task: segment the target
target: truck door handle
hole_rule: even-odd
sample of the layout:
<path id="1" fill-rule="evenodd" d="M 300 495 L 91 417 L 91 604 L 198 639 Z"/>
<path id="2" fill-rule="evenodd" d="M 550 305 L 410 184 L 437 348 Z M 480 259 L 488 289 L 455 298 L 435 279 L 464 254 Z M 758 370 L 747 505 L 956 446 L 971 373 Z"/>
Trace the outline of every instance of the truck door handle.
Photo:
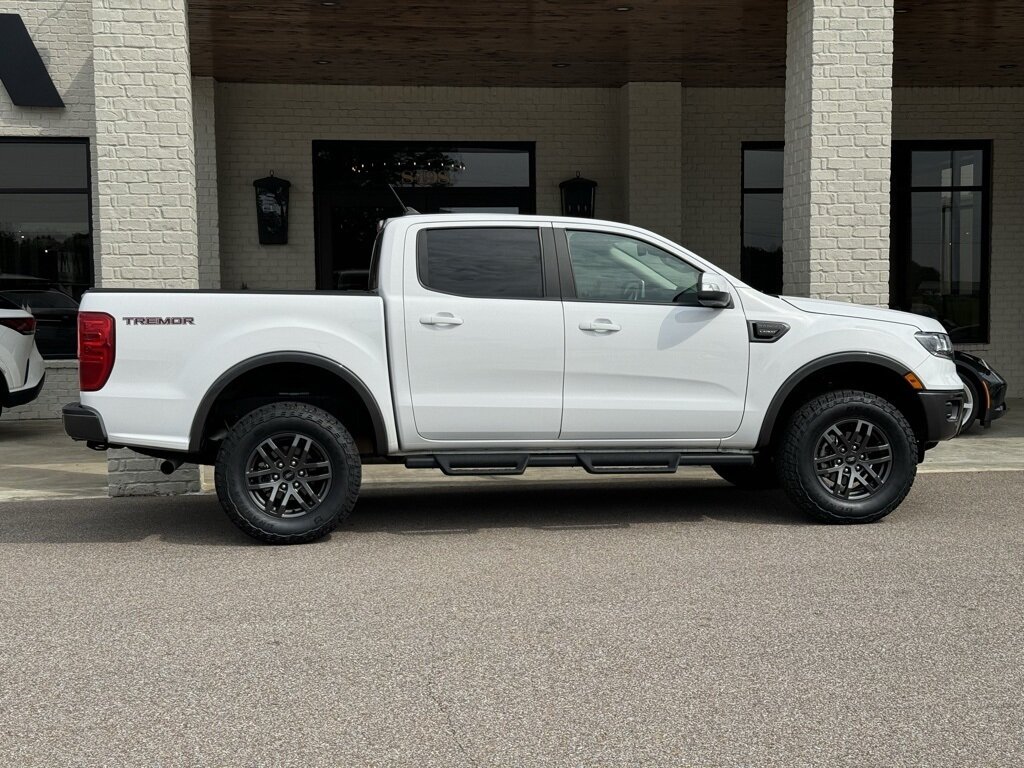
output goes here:
<path id="1" fill-rule="evenodd" d="M 463 324 L 463 319 L 448 312 L 438 312 L 440 313 L 422 316 L 418 321 L 424 325 L 444 325 L 459 326 Z"/>
<path id="2" fill-rule="evenodd" d="M 613 333 L 621 330 L 621 326 L 605 318 L 600 318 L 589 322 L 584 321 L 579 324 L 580 330 L 606 332 Z"/>

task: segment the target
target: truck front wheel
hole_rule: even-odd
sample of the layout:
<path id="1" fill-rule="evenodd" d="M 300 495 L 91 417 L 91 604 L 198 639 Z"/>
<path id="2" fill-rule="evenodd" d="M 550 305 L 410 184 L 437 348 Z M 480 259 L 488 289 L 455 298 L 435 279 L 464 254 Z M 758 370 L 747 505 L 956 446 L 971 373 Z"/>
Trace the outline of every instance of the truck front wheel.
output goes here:
<path id="1" fill-rule="evenodd" d="M 819 520 L 835 523 L 865 523 L 881 519 L 897 507 L 910 491 L 916 474 L 918 451 L 915 433 L 900 410 L 883 398 L 869 392 L 842 390 L 825 393 L 809 401 L 796 411 L 781 441 L 777 463 L 781 485 L 795 504 Z"/>
<path id="2" fill-rule="evenodd" d="M 219 450 L 215 471 L 215 481 L 218 497 L 229 518 L 244 532 L 262 541 L 279 544 L 302 543 L 319 539 L 331 531 L 350 513 L 357 499 L 361 481 L 361 464 L 358 450 L 351 435 L 335 417 L 321 409 L 300 402 L 279 402 L 256 408 L 233 425 Z"/>

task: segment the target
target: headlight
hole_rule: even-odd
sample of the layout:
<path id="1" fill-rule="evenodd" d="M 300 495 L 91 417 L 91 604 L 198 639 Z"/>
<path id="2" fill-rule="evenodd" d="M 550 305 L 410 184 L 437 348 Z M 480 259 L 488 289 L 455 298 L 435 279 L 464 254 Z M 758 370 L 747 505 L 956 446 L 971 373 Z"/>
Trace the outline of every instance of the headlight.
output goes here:
<path id="1" fill-rule="evenodd" d="M 914 335 L 921 345 L 932 354 L 941 357 L 949 359 L 953 359 L 953 349 L 951 341 L 949 337 L 946 333 L 934 332 L 919 332 Z"/>

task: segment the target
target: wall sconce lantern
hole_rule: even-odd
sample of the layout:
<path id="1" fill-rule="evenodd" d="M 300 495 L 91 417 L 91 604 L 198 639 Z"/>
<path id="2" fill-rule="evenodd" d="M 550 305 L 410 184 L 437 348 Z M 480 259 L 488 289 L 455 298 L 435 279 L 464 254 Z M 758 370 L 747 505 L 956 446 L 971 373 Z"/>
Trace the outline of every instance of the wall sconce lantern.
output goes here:
<path id="1" fill-rule="evenodd" d="M 582 177 L 578 171 L 575 178 L 560 182 L 562 215 L 585 218 L 594 218 L 596 209 L 596 194 L 597 182 Z"/>
<path id="2" fill-rule="evenodd" d="M 256 200 L 259 243 L 265 245 L 288 244 L 288 209 L 290 181 L 275 177 L 272 170 L 269 176 L 254 181 Z"/>

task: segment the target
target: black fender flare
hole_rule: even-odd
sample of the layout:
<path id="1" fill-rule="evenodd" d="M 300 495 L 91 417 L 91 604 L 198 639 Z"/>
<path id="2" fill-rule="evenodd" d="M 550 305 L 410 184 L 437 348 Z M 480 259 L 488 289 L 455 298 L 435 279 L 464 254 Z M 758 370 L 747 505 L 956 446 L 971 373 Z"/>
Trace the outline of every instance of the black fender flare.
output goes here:
<path id="1" fill-rule="evenodd" d="M 381 410 L 369 388 L 357 375 L 343 365 L 323 356 L 304 352 L 278 352 L 258 355 L 247 359 L 233 366 L 215 380 L 201 400 L 192 422 L 189 441 L 189 453 L 199 453 L 205 425 L 213 405 L 224 390 L 240 376 L 254 369 L 273 364 L 292 363 L 311 365 L 334 374 L 351 386 L 359 397 L 370 416 L 378 452 L 386 455 L 388 444 L 387 432 Z"/>
<path id="2" fill-rule="evenodd" d="M 765 413 L 757 443 L 757 448 L 765 448 L 770 444 L 776 421 L 786 400 L 798 386 L 810 376 L 821 370 L 835 365 L 853 363 L 864 363 L 884 367 L 903 377 L 911 370 L 905 365 L 884 355 L 865 352 L 833 353 L 810 361 L 791 374 L 777 391 Z"/>

